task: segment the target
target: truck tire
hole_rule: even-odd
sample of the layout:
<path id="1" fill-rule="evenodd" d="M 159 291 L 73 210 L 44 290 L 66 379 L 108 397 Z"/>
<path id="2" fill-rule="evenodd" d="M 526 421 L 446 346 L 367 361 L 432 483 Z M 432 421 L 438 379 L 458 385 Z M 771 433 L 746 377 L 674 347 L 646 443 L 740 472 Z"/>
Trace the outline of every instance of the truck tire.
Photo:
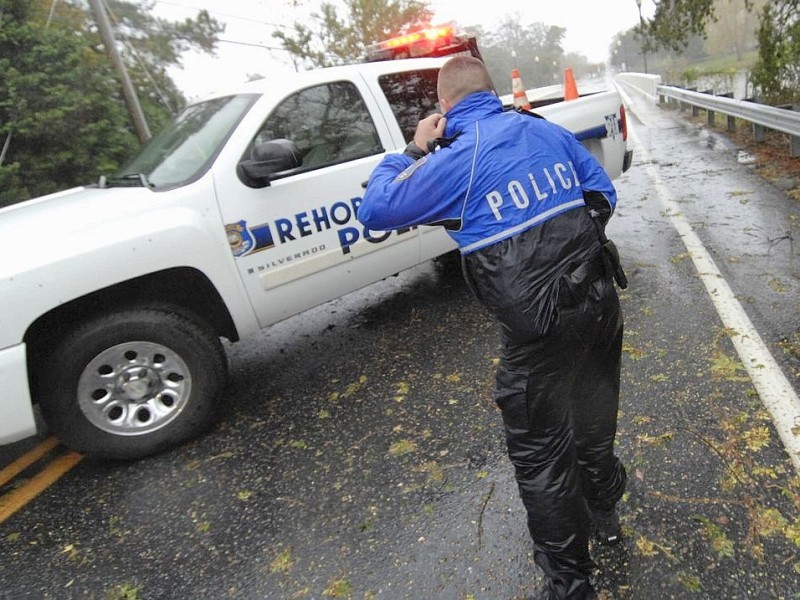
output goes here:
<path id="1" fill-rule="evenodd" d="M 38 369 L 39 401 L 45 423 L 68 446 L 90 457 L 123 460 L 137 459 L 167 449 L 198 435 L 209 427 L 217 414 L 218 397 L 227 376 L 227 358 L 219 338 L 210 327 L 197 318 L 167 306 L 150 306 L 119 310 L 109 315 L 97 316 L 78 325 L 61 338 Z"/>

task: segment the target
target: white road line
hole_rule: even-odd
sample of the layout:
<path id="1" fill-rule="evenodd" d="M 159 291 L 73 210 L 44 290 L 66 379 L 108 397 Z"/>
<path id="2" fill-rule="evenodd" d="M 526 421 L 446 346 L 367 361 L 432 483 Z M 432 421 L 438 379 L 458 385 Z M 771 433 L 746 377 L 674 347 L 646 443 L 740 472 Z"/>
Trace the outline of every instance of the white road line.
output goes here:
<path id="1" fill-rule="evenodd" d="M 777 431 L 794 465 L 796 472 L 800 473 L 800 399 L 753 325 L 711 257 L 685 217 L 669 189 L 660 176 L 657 168 L 629 122 L 629 133 L 636 145 L 634 152 L 653 184 L 666 215 L 682 240 L 696 268 L 725 327 L 735 332 L 731 339 L 763 403 L 771 415 Z"/>

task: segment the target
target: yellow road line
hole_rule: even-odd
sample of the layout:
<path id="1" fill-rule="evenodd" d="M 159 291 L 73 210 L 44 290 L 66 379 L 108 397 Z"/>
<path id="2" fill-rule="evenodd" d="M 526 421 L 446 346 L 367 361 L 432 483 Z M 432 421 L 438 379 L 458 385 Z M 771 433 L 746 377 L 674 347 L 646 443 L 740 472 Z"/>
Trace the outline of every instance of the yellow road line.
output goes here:
<path id="1" fill-rule="evenodd" d="M 54 483 L 83 459 L 83 455 L 73 451 L 69 451 L 53 460 L 42 470 L 21 486 L 3 495 L 0 499 L 0 524 L 6 520 Z"/>
<path id="2" fill-rule="evenodd" d="M 40 459 L 51 450 L 58 445 L 59 440 L 53 436 L 46 439 L 0 471 L 0 486 L 4 485 L 25 469 Z"/>

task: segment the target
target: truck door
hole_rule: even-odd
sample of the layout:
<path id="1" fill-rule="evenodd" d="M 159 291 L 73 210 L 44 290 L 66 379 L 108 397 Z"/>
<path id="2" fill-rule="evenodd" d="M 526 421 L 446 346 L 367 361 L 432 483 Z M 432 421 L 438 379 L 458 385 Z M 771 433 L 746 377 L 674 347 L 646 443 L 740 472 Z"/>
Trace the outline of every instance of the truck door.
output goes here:
<path id="1" fill-rule="evenodd" d="M 393 134 L 398 141 L 398 146 L 403 147 L 413 139 L 418 122 L 432 113 L 440 111 L 437 92 L 438 68 L 427 68 L 417 70 L 389 73 L 378 77 L 378 84 L 384 96 L 378 100 L 394 115 Z M 456 249 L 457 245 L 447 234 L 442 227 L 419 226 L 421 260 L 426 260 Z"/>
<path id="2" fill-rule="evenodd" d="M 383 155 L 391 137 L 384 120 L 373 117 L 379 113 L 371 96 L 362 92 L 362 82 L 343 80 L 314 85 L 295 92 L 276 105 L 255 134 L 250 148 L 257 143 L 281 138 L 291 140 L 298 149 L 302 166 L 273 178 L 267 187 L 255 187 L 243 176 L 219 178 L 216 184 L 231 251 L 262 327 L 381 279 L 420 262 L 418 230 L 375 232 L 367 231 L 356 219 L 356 212 L 364 190 L 362 186 Z"/>

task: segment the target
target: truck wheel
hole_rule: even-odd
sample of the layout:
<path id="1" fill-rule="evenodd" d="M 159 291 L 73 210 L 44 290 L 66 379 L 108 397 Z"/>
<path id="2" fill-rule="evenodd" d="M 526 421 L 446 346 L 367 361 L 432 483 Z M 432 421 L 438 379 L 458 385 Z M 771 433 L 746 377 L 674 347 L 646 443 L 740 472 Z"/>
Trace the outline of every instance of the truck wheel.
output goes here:
<path id="1" fill-rule="evenodd" d="M 218 403 L 217 397 L 227 376 L 227 360 L 219 337 L 206 325 L 193 317 L 168 307 L 162 306 L 122 310 L 92 319 L 79 325 L 62 338 L 37 371 L 40 388 L 39 400 L 45 422 L 65 444 L 92 457 L 126 460 L 140 458 L 176 445 L 203 432 L 213 421 Z"/>

